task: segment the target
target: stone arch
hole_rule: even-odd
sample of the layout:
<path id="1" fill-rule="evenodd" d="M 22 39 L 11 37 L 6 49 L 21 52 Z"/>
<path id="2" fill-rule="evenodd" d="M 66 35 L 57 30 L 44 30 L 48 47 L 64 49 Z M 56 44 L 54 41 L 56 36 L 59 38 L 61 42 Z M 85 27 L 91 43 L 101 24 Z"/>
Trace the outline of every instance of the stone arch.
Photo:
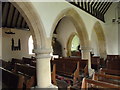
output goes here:
<path id="1" fill-rule="evenodd" d="M 71 34 L 68 39 L 67 46 L 66 45 L 67 49 L 67 56 L 71 56 L 71 44 L 74 37 L 75 36 L 77 35 L 78 37 L 78 34 L 74 32 L 74 33 Z"/>
<path id="2" fill-rule="evenodd" d="M 24 18 L 25 19 L 27 23 L 29 28 L 30 28 L 31 33 L 33 37 L 34 45 L 34 49 L 36 50 L 46 48 L 46 43 L 47 41 L 45 36 L 46 36 L 45 32 L 43 31 L 45 31 L 43 26 L 42 23 L 42 22 L 39 16 L 38 15 L 38 14 L 35 9 L 31 3 L 32 2 L 24 2 L 24 0 L 21 0 L 21 2 L 17 2 L 14 0 L 8 0 L 9 2 L 13 4 Z"/>
<path id="3" fill-rule="evenodd" d="M 76 10 L 72 8 L 68 8 L 68 9 L 63 10 L 57 17 L 55 20 L 54 25 L 53 23 L 51 34 L 50 35 L 52 39 L 52 35 L 55 29 L 55 28 L 59 21 L 65 17 L 69 18 L 73 23 L 75 27 L 78 34 L 78 36 L 81 42 L 81 48 L 84 47 L 82 48 L 87 47 L 89 47 L 89 40 L 87 31 L 84 23 L 82 19 Z"/>
<path id="4" fill-rule="evenodd" d="M 104 58 L 105 58 L 107 54 L 106 51 L 106 41 L 103 29 L 100 23 L 97 21 L 94 25 L 93 30 L 96 34 L 98 40 L 98 44 L 99 50 L 98 48 L 100 56 Z"/>

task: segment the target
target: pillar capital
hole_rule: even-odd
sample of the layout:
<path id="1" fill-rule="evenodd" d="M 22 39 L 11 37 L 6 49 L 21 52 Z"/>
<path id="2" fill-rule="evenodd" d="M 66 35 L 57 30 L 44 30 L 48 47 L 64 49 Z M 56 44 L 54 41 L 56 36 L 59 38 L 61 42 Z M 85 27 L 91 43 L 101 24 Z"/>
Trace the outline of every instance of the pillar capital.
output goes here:
<path id="1" fill-rule="evenodd" d="M 92 48 L 90 47 L 81 47 L 81 51 L 90 52 L 91 52 Z"/>
<path id="2" fill-rule="evenodd" d="M 36 56 L 38 59 L 43 58 L 50 58 L 50 53 L 54 51 L 50 48 L 36 48 L 38 49 L 34 49 L 33 51 L 36 55 Z"/>

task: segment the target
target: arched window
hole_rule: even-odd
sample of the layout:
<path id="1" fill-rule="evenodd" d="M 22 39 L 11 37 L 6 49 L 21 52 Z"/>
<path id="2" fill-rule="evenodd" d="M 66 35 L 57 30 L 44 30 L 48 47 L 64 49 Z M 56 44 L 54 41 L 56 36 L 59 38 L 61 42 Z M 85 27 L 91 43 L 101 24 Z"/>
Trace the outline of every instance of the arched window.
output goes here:
<path id="1" fill-rule="evenodd" d="M 28 44 L 29 50 L 29 54 L 35 54 L 32 52 L 33 48 L 33 41 L 32 34 L 29 38 Z"/>
<path id="2" fill-rule="evenodd" d="M 77 51 L 78 49 L 79 44 L 80 45 L 79 37 L 76 35 L 75 35 L 72 40 L 71 47 L 71 51 Z"/>

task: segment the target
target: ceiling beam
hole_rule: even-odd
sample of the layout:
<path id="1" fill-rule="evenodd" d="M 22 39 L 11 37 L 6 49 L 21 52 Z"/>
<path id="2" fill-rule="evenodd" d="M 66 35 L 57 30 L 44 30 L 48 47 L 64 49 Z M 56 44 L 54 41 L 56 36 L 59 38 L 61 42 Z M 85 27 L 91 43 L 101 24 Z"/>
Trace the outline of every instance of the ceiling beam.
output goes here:
<path id="1" fill-rule="evenodd" d="M 102 15 L 103 13 L 106 8 L 107 5 L 108 7 L 109 3 L 110 2 L 104 2 L 106 3 L 102 10 L 101 11 Z"/>
<path id="2" fill-rule="evenodd" d="M 8 16 L 7 24 L 6 25 L 7 27 L 11 27 L 12 17 L 14 10 L 14 6 L 13 8 L 12 4 L 10 4 L 10 8 Z"/>
<path id="3" fill-rule="evenodd" d="M 12 26 L 14 28 L 17 22 L 17 18 L 19 13 L 17 9 L 15 9 L 15 12 L 13 17 Z"/>
<path id="4" fill-rule="evenodd" d="M 7 14 L 6 12 L 7 15 L 5 19 L 5 27 L 7 27 L 7 22 L 9 18 L 8 17 L 10 10 L 10 3 L 5 3 L 8 4 L 7 7 Z"/>
<path id="5" fill-rule="evenodd" d="M 17 27 L 18 20 L 20 15 L 19 11 L 18 14 L 16 18 L 15 27 Z"/>
<path id="6" fill-rule="evenodd" d="M 9 4 L 7 3 L 6 2 L 2 11 L 2 26 L 6 26 L 5 25 L 7 17 L 8 10 Z"/>
<path id="7" fill-rule="evenodd" d="M 14 6 L 13 7 L 12 19 L 10 23 L 11 28 L 12 26 L 12 25 L 14 18 L 15 10 L 16 10 Z"/>
<path id="8" fill-rule="evenodd" d="M 111 1 L 104 11 L 103 14 L 104 15 L 112 3 Z"/>

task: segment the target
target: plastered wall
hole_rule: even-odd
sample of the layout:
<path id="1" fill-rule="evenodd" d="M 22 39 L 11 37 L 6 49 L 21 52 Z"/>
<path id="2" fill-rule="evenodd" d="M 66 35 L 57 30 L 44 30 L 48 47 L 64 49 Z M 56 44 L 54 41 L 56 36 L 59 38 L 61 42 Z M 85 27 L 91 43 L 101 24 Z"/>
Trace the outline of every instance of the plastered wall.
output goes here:
<path id="1" fill-rule="evenodd" d="M 21 30 L 11 29 L 11 31 L 15 33 L 16 34 L 8 35 L 10 34 L 5 34 L 6 31 L 10 30 L 9 28 L 7 29 L 2 29 L 2 59 L 8 61 L 10 61 L 12 57 L 13 58 L 17 58 L 21 59 L 23 57 L 30 57 L 28 50 L 28 41 L 30 34 L 31 36 L 30 31 Z M 14 41 L 14 45 L 17 46 L 18 46 L 18 39 L 20 39 L 21 45 L 21 50 L 19 51 L 20 50 L 12 51 L 11 49 L 12 41 L 11 41 L 13 37 Z"/>
<path id="2" fill-rule="evenodd" d="M 113 3 L 109 9 L 108 10 L 106 14 L 105 15 L 105 21 L 106 23 L 104 25 L 104 29 L 105 27 L 104 31 L 106 39 L 107 53 L 108 54 L 116 54 L 114 55 L 118 54 L 118 23 L 111 22 L 113 21 L 111 20 L 115 18 L 119 15 L 116 14 L 118 14 L 118 10 L 117 6 L 118 8 L 118 3 Z"/>
<path id="3" fill-rule="evenodd" d="M 76 29 L 71 21 L 67 18 L 63 18 L 60 23 L 57 29 L 57 38 L 59 42 L 60 42 L 62 46 L 63 56 L 67 56 L 67 43 L 69 38 L 71 34 L 76 32 Z"/>

